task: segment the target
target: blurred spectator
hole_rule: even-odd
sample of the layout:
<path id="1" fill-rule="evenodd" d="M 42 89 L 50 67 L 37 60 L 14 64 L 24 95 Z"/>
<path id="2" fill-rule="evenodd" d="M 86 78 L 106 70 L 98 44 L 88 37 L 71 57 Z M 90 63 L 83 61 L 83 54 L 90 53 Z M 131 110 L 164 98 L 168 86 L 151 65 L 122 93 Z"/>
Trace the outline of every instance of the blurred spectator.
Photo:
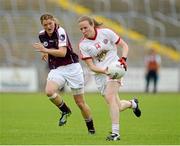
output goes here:
<path id="1" fill-rule="evenodd" d="M 159 54 L 158 55 L 154 49 L 153 49 L 149 50 L 149 51 L 146 57 L 145 58 L 145 62 L 146 72 L 145 76 L 146 82 L 146 86 L 145 91 L 148 92 L 149 92 L 149 88 L 150 82 L 153 82 L 153 92 L 156 93 L 157 91 L 157 86 L 159 75 L 159 70 L 161 62 L 161 58 Z"/>

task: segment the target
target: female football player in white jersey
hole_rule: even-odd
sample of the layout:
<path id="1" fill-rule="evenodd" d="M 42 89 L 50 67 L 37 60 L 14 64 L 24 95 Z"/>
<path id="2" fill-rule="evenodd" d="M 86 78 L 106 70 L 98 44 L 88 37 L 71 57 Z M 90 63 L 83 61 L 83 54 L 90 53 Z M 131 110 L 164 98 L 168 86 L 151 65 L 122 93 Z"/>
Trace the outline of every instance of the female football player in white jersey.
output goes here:
<path id="1" fill-rule="evenodd" d="M 86 103 L 84 99 L 84 81 L 82 68 L 79 62 L 78 56 L 74 53 L 69 39 L 67 34 L 63 28 L 57 24 L 57 22 L 53 15 L 47 14 L 43 14 L 40 18 L 41 23 L 44 29 L 40 31 L 39 35 L 40 43 L 35 43 L 33 46 L 37 51 L 42 52 L 43 57 L 42 58 L 46 60 L 48 63 L 50 71 L 48 75 L 45 92 L 46 92 L 46 94 L 52 102 L 53 103 L 58 107 L 62 114 L 59 120 L 59 126 L 60 126 L 64 125 L 67 121 L 67 117 L 71 114 L 71 111 L 67 105 L 63 102 L 62 97 L 58 94 L 58 90 L 64 87 L 65 84 L 67 83 L 71 89 L 73 94 L 74 99 L 76 103 L 81 111 L 82 115 L 85 120 L 88 131 L 91 135 L 95 133 L 94 125 L 93 127 L 93 122 L 89 106 Z"/>
<path id="2" fill-rule="evenodd" d="M 129 48 L 128 47 L 127 43 L 114 32 L 110 29 L 101 27 L 102 23 L 99 23 L 95 20 L 88 16 L 83 16 L 78 19 L 78 23 L 80 30 L 83 35 L 83 37 L 79 43 L 79 47 L 81 55 L 82 60 L 84 60 L 87 65 L 91 70 L 91 71 L 95 72 L 95 80 L 98 88 L 102 95 L 104 96 L 107 103 L 109 107 L 109 109 L 112 125 L 112 132 L 107 136 L 106 140 L 120 140 L 119 127 L 119 115 L 120 111 L 122 111 L 128 108 L 132 108 L 134 113 L 137 117 L 141 117 L 141 112 L 138 106 L 138 101 L 135 97 L 131 100 L 120 100 L 118 94 L 119 88 L 122 84 L 120 79 L 113 79 L 108 76 L 108 72 L 107 68 L 112 62 L 116 62 L 119 61 L 120 65 L 122 65 L 126 71 L 127 69 L 127 64 L 126 62 Z M 118 57 L 117 52 L 117 46 L 123 47 L 122 48 L 122 57 L 120 58 Z"/>

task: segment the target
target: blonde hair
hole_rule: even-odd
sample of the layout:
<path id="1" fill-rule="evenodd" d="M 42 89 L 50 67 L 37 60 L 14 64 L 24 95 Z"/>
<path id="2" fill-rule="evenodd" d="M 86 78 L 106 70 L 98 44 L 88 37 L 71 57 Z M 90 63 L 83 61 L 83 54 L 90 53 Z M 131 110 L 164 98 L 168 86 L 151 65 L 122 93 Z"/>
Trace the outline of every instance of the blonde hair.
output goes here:
<path id="1" fill-rule="evenodd" d="M 99 27 L 103 25 L 103 23 L 100 23 L 95 20 L 95 19 L 88 16 L 83 16 L 78 19 L 78 23 L 82 22 L 83 21 L 88 21 L 91 26 L 94 25 L 94 27 Z"/>
<path id="2" fill-rule="evenodd" d="M 40 19 L 42 25 L 43 23 L 43 21 L 46 20 L 50 19 L 54 21 L 56 25 L 57 23 L 58 27 L 60 25 L 59 20 L 52 15 L 50 14 L 44 14 L 42 15 L 41 15 Z"/>

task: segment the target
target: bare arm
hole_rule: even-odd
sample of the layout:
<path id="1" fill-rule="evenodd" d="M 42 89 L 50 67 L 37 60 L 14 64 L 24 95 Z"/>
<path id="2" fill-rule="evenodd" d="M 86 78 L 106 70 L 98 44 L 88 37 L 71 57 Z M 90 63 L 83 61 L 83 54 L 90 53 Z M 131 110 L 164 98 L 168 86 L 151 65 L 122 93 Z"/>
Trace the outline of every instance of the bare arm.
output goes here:
<path id="1" fill-rule="evenodd" d="M 45 48 L 41 43 L 36 43 L 32 46 L 37 49 L 37 51 L 44 53 L 46 53 L 53 56 L 58 57 L 65 57 L 65 56 L 67 52 L 67 48 L 65 47 L 61 47 L 58 49 L 53 48 L 55 49 L 52 48 L 50 49 Z"/>
<path id="2" fill-rule="evenodd" d="M 91 70 L 92 71 L 98 73 L 106 74 L 107 73 L 107 69 L 106 68 L 102 68 L 95 66 L 92 60 L 93 59 L 86 59 L 85 62 L 87 65 Z"/>
<path id="3" fill-rule="evenodd" d="M 127 43 L 123 40 L 121 39 L 117 45 L 122 47 L 122 57 L 118 60 L 123 67 L 124 67 L 125 71 L 127 71 L 127 63 L 126 62 L 128 54 L 129 49 Z"/>
<path id="4" fill-rule="evenodd" d="M 122 53 L 122 57 L 123 57 L 127 58 L 128 54 L 129 48 L 127 44 L 124 40 L 120 39 L 122 40 L 120 41 L 119 42 L 117 45 L 122 47 L 123 48 Z"/>

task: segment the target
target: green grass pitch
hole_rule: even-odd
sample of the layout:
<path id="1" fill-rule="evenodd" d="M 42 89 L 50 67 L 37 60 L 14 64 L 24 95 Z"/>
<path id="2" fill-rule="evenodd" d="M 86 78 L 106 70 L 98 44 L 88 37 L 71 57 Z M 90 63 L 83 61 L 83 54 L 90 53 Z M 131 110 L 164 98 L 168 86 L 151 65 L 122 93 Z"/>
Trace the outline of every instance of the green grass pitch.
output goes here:
<path id="1" fill-rule="evenodd" d="M 35 145 L 96 145 L 148 145 L 180 145 L 180 93 L 159 93 L 155 94 L 135 93 L 123 93 L 119 95 L 123 99 L 130 99 L 134 96 L 139 97 L 140 105 L 142 111 L 142 115 L 140 118 L 136 118 L 130 109 L 127 110 L 121 113 L 120 120 L 121 141 L 106 141 L 105 139 L 107 135 L 111 130 L 111 124 L 109 116 L 108 108 L 103 98 L 97 93 L 86 93 L 86 100 L 91 108 L 94 119 L 96 130 L 96 135 L 88 135 L 85 123 L 81 115 L 79 110 L 70 94 L 63 94 L 63 98 L 71 108 L 72 114 L 69 118 L 67 124 L 62 127 L 58 127 L 59 112 L 57 108 L 53 105 L 43 93 L 0 93 L 0 144 L 3 145 Z"/>

